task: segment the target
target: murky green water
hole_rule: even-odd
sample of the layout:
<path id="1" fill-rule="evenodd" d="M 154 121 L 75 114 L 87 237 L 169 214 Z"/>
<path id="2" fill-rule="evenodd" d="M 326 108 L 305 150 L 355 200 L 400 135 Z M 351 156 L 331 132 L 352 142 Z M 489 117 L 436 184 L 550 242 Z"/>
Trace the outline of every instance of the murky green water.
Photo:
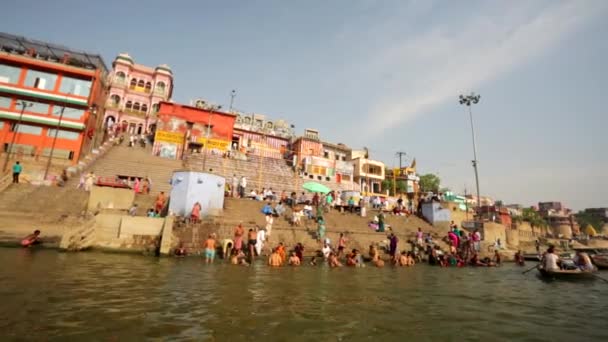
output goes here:
<path id="1" fill-rule="evenodd" d="M 232 341 L 250 340 L 271 341 L 440 341 L 608 341 L 608 329 L 605 324 L 608 307 L 608 284 L 598 281 L 587 283 L 541 282 L 533 272 L 522 276 L 521 269 L 511 265 L 496 269 L 440 269 L 421 265 L 411 269 L 375 268 L 356 269 L 317 267 L 270 269 L 262 264 L 249 267 L 218 265 L 205 266 L 197 259 L 159 259 L 147 257 L 91 253 L 67 254 L 47 250 L 0 249 L 0 335 L 3 340 L 32 340 L 135 341 L 139 340 Z"/>

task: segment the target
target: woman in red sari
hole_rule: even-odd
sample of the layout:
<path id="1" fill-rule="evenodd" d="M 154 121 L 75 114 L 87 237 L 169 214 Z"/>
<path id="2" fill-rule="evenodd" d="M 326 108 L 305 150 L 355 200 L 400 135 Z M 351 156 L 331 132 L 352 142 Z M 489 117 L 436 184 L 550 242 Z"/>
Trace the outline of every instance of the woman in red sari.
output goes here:
<path id="1" fill-rule="evenodd" d="M 191 221 L 192 223 L 196 223 L 200 222 L 200 216 L 201 206 L 199 202 L 196 202 L 193 207 L 191 213 Z"/>

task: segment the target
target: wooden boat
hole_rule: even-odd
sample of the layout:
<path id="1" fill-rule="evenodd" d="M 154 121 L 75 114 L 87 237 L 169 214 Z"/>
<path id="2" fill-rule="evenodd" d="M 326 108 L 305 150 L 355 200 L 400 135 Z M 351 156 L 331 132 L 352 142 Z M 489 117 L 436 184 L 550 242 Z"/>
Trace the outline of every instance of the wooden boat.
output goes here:
<path id="1" fill-rule="evenodd" d="M 540 274 L 540 276 L 546 279 L 571 280 L 588 280 L 595 279 L 595 275 L 596 271 L 592 271 L 570 270 L 560 270 L 550 271 L 546 270 L 540 266 L 538 266 L 538 270 Z"/>
<path id="2" fill-rule="evenodd" d="M 593 262 L 597 268 L 602 269 L 608 269 L 608 254 L 598 254 L 590 256 Z"/>
<path id="3" fill-rule="evenodd" d="M 524 260 L 529 261 L 540 261 L 540 257 L 538 254 L 534 253 L 525 253 L 523 254 Z"/>

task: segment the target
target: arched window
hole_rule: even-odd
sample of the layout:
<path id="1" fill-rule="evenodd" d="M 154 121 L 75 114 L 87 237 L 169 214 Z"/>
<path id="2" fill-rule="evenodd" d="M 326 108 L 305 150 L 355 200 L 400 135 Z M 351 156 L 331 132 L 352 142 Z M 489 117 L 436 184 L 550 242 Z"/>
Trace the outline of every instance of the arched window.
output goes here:
<path id="1" fill-rule="evenodd" d="M 148 108 L 147 104 L 142 104 L 141 109 L 141 110 L 143 113 L 147 113 Z"/>
<path id="2" fill-rule="evenodd" d="M 143 88 L 145 87 L 145 82 L 143 80 L 139 80 L 137 86 Z"/>
<path id="3" fill-rule="evenodd" d="M 152 105 L 152 113 L 157 113 L 159 110 L 159 105 L 160 104 L 156 103 Z"/>
<path id="4" fill-rule="evenodd" d="M 166 87 L 164 82 L 161 81 L 156 84 L 156 91 L 163 94 L 165 93 L 165 87 Z"/>
<path id="5" fill-rule="evenodd" d="M 132 101 L 127 101 L 125 107 L 125 108 L 130 109 L 131 109 L 133 105 Z"/>
<path id="6" fill-rule="evenodd" d="M 135 87 L 137 85 L 137 81 L 134 77 L 133 79 L 131 79 L 130 83 L 130 87 Z"/>
<path id="7" fill-rule="evenodd" d="M 118 71 L 116 74 L 115 78 L 118 83 L 124 84 L 126 77 L 125 73 L 121 71 Z"/>
<path id="8" fill-rule="evenodd" d="M 112 105 L 116 106 L 120 104 L 120 96 L 116 95 L 118 94 L 114 94 L 110 96 L 110 100 Z"/>
<path id="9" fill-rule="evenodd" d="M 133 110 L 135 111 L 139 111 L 140 109 L 140 104 L 141 103 L 135 102 L 133 106 Z"/>
<path id="10" fill-rule="evenodd" d="M 145 87 L 146 92 L 150 92 L 151 90 L 151 82 L 146 82 Z"/>

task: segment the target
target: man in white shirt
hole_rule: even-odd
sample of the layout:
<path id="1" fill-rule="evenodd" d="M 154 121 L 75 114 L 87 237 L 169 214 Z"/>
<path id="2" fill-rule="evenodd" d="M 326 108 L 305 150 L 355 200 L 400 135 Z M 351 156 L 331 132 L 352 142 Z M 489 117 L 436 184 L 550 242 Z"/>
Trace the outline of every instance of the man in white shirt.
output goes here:
<path id="1" fill-rule="evenodd" d="M 331 253 L 331 249 L 329 245 L 330 244 L 325 244 L 323 248 L 322 247 L 322 252 L 325 259 L 327 259 L 328 258 L 330 253 Z"/>
<path id="2" fill-rule="evenodd" d="M 258 256 L 261 256 L 261 251 L 262 253 L 263 246 L 266 240 L 266 232 L 264 229 L 260 229 L 257 233 L 256 242 L 255 246 L 256 252 Z"/>
<path id="3" fill-rule="evenodd" d="M 233 174 L 232 181 L 232 197 L 237 197 L 238 193 L 238 187 L 239 183 L 236 174 Z"/>
<path id="4" fill-rule="evenodd" d="M 558 265 L 559 258 L 554 252 L 554 248 L 553 246 L 549 247 L 549 248 L 544 256 L 543 262 L 543 266 L 545 270 L 551 271 L 555 271 L 560 269 Z"/>

